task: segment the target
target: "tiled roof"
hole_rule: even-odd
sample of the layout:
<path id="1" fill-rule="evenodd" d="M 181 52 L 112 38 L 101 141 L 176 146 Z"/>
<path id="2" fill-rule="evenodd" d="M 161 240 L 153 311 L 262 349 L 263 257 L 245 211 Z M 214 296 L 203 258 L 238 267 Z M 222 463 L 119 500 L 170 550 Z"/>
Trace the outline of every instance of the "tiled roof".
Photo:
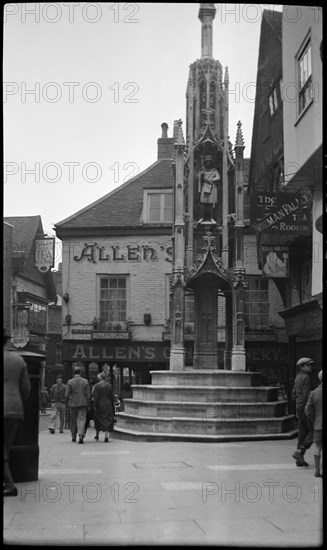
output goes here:
<path id="1" fill-rule="evenodd" d="M 55 227 L 60 228 L 105 227 L 114 227 L 135 226 L 140 225 L 141 216 L 143 207 L 143 189 L 148 188 L 173 188 L 173 174 L 172 159 L 160 159 L 138 175 L 117 188 L 113 191 L 64 220 L 55 224 Z"/>
<path id="2" fill-rule="evenodd" d="M 277 11 L 268 9 L 270 10 L 264 10 L 263 12 L 263 16 L 268 22 L 275 31 L 277 35 L 278 35 L 281 40 L 282 36 L 282 12 Z"/>
<path id="3" fill-rule="evenodd" d="M 35 236 L 37 232 L 43 233 L 43 229 L 42 225 L 41 216 L 35 216 L 4 217 L 4 221 L 12 225 L 13 227 L 13 234 L 12 239 L 16 250 L 18 250 L 17 247 L 21 246 L 22 250 L 28 253 L 30 252 Z"/>

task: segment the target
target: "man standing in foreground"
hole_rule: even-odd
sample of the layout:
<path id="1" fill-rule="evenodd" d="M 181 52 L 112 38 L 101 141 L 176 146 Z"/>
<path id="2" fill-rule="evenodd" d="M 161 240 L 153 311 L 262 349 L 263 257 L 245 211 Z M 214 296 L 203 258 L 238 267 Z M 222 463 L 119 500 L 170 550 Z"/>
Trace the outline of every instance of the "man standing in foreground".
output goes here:
<path id="1" fill-rule="evenodd" d="M 3 337 L 4 351 L 4 438 L 4 448 L 3 491 L 3 496 L 17 496 L 18 492 L 12 477 L 9 464 L 10 452 L 19 427 L 19 423 L 23 421 L 24 417 L 24 404 L 28 398 L 31 390 L 31 384 L 29 378 L 25 361 L 18 354 L 5 348 L 9 338 L 4 331 Z"/>
<path id="2" fill-rule="evenodd" d="M 63 382 L 63 379 L 61 375 L 58 375 L 56 379 L 57 383 L 52 386 L 50 392 L 50 396 L 52 404 L 52 412 L 49 423 L 49 432 L 54 435 L 55 431 L 56 420 L 59 414 L 60 423 L 59 428 L 59 432 L 63 433 L 64 428 L 66 405 L 66 401 L 65 396 L 66 386 Z"/>
<path id="3" fill-rule="evenodd" d="M 320 385 L 314 390 L 310 393 L 305 409 L 305 413 L 314 424 L 314 435 L 313 439 L 315 447 L 314 457 L 315 465 L 315 477 L 322 477 L 320 468 L 320 464 L 322 449 L 322 381 L 322 369 L 318 375 L 320 381 Z"/>
<path id="4" fill-rule="evenodd" d="M 85 432 L 86 413 L 90 403 L 90 391 L 88 381 L 81 376 L 81 370 L 79 367 L 75 367 L 74 372 L 74 377 L 68 381 L 65 393 L 65 399 L 70 401 L 70 414 L 71 422 L 70 427 L 73 442 L 76 442 L 76 435 L 79 434 L 79 444 L 83 444 Z"/>
<path id="5" fill-rule="evenodd" d="M 297 361 L 297 366 L 300 370 L 295 379 L 292 393 L 292 397 L 296 402 L 296 414 L 298 421 L 298 440 L 297 449 L 292 456 L 296 461 L 296 466 L 308 466 L 308 463 L 304 459 L 305 451 L 310 448 L 313 442 L 313 422 L 305 415 L 305 409 L 312 387 L 312 370 L 313 360 L 304 356 Z"/>

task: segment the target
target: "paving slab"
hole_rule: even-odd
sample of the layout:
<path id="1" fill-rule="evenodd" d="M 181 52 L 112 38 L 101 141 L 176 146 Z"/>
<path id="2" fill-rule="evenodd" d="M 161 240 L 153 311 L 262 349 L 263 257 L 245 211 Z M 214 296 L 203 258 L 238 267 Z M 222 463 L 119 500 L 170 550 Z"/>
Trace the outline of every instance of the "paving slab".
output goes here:
<path id="1" fill-rule="evenodd" d="M 308 468 L 297 468 L 292 457 L 296 442 L 287 440 L 210 443 L 196 442 L 153 442 L 124 440 L 113 436 L 108 444 L 94 440 L 94 428 L 89 428 L 83 445 L 72 443 L 69 432 L 49 434 L 44 418 L 39 433 L 39 479 L 33 482 L 17 484 L 18 496 L 4 498 L 4 540 L 5 544 L 50 545 L 194 545 L 198 546 L 225 545 L 269 547 L 316 547 L 322 543 L 322 478 L 314 478 L 313 453 L 311 449 L 307 452 Z"/>

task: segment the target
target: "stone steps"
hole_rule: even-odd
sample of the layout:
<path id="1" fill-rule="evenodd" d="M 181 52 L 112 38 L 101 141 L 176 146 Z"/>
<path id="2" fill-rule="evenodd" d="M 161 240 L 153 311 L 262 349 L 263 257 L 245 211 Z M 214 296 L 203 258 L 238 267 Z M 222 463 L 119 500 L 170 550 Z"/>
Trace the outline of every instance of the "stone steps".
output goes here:
<path id="1" fill-rule="evenodd" d="M 255 439 L 288 439 L 296 436 L 295 415 L 287 415 L 287 402 L 278 399 L 279 386 L 262 386 L 262 374 L 244 371 L 206 370 L 188 370 L 182 371 L 151 371 L 152 385 L 132 385 L 133 399 L 125 399 L 125 411 L 117 414 L 117 423 L 115 427 L 116 437 L 154 441 L 201 441 L 205 442 L 236 441 Z"/>
<path id="2" fill-rule="evenodd" d="M 138 432 L 187 434 L 192 435 L 234 435 L 273 434 L 292 431 L 293 425 L 293 419 L 292 415 L 275 418 L 245 419 L 240 420 L 230 419 L 218 420 L 220 419 L 207 419 L 183 417 L 165 417 L 134 415 L 129 415 L 125 413 L 119 413 L 117 427 L 129 430 L 137 430 Z"/>
<path id="3" fill-rule="evenodd" d="M 260 403 L 256 402 L 248 402 L 244 403 L 236 402 L 212 402 L 208 403 L 202 402 L 173 401 L 143 400 L 133 399 L 124 400 L 125 406 L 124 414 L 133 415 L 159 417 L 182 417 L 201 418 L 202 420 L 213 419 L 223 421 L 226 419 L 234 419 L 239 421 L 246 419 L 260 419 L 280 417 L 286 415 L 287 401 L 276 401 Z"/>
<path id="4" fill-rule="evenodd" d="M 249 387 L 261 385 L 262 375 L 261 373 L 257 373 L 245 371 L 211 370 L 195 369 L 197 370 L 175 371 L 152 371 L 151 374 L 152 385 L 184 386 L 188 385 L 193 386 L 199 385 L 204 386 L 222 386 L 226 387 L 233 386 Z"/>
<path id="5" fill-rule="evenodd" d="M 191 402 L 264 402 L 277 401 L 278 397 L 279 387 L 274 387 L 259 386 L 251 387 L 236 387 L 211 386 L 211 387 L 199 385 L 192 386 L 188 385 L 170 386 L 172 385 L 136 385 L 132 386 L 133 394 L 133 399 L 143 400 L 147 400 Z"/>

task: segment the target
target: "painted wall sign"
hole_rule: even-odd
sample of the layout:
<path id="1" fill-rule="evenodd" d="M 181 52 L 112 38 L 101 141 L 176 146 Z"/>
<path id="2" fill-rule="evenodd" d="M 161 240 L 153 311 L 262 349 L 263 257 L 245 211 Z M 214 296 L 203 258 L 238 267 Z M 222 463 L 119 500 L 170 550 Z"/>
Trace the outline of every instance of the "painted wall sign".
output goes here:
<path id="1" fill-rule="evenodd" d="M 289 247 L 285 245 L 275 245 L 262 245 L 261 249 L 262 255 L 262 266 L 263 276 L 267 277 L 278 278 L 287 278 L 289 275 Z"/>
<path id="2" fill-rule="evenodd" d="M 258 234 L 265 233 L 272 233 L 297 235 L 298 234 L 309 235 L 311 231 L 312 213 L 312 196 L 310 191 L 306 190 L 302 190 L 294 193 L 284 192 L 267 193 L 251 192 L 250 221 L 253 227 Z"/>
<path id="3" fill-rule="evenodd" d="M 90 243 L 85 243 L 81 251 L 80 255 L 76 255 L 72 258 L 75 262 L 79 262 L 85 260 L 92 263 L 103 262 L 130 262 L 153 261 L 158 261 L 161 259 L 172 263 L 172 255 L 173 251 L 172 246 L 161 245 L 159 244 L 151 246 L 147 244 L 137 245 L 133 244 L 127 245 L 118 245 L 118 244 L 103 246 L 95 242 Z"/>
<path id="4" fill-rule="evenodd" d="M 45 238 L 41 239 L 35 241 L 35 265 L 40 272 L 47 272 L 50 268 L 54 267 L 55 249 L 55 238 Z"/>
<path id="5" fill-rule="evenodd" d="M 127 363 L 149 363 L 156 362 L 168 364 L 170 355 L 170 345 L 165 342 L 155 342 L 151 343 L 145 342 L 127 342 L 94 344 L 87 341 L 81 342 L 64 342 L 62 348 L 62 360 L 71 362 L 78 361 L 84 362 L 107 363 L 115 362 L 119 367 L 122 362 L 125 367 Z M 286 360 L 287 354 L 287 344 L 260 342 L 261 343 L 248 342 L 246 345 L 246 351 L 247 359 L 253 364 L 262 365 L 263 361 L 272 364 L 277 364 Z M 193 358 L 193 342 L 187 342 L 185 345 L 186 361 L 191 366 Z M 223 369 L 223 347 L 218 346 L 222 354 L 221 359 Z"/>

